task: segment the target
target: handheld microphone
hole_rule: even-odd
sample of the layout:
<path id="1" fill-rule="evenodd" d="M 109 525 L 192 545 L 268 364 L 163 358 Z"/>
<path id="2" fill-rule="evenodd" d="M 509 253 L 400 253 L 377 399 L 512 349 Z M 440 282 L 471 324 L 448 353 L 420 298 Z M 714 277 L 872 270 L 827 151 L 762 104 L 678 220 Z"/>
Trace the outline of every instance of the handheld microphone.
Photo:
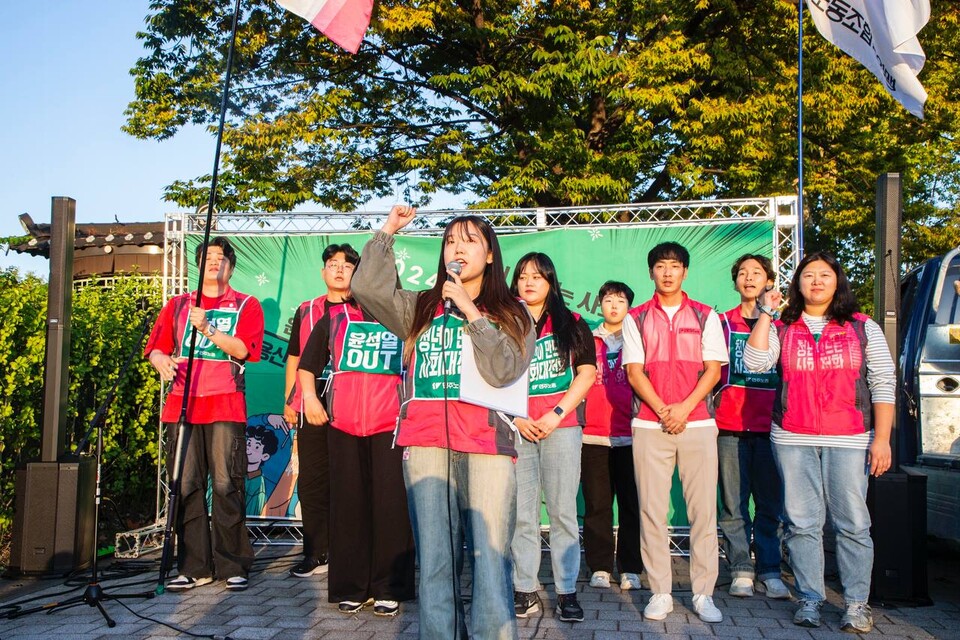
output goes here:
<path id="1" fill-rule="evenodd" d="M 458 275 L 461 273 L 462 267 L 461 263 L 457 261 L 451 261 L 445 265 L 446 270 L 454 273 Z M 443 310 L 444 320 L 449 316 L 452 304 L 450 298 L 445 298 Z M 447 277 L 447 281 L 453 281 L 453 279 L 448 273 Z"/>

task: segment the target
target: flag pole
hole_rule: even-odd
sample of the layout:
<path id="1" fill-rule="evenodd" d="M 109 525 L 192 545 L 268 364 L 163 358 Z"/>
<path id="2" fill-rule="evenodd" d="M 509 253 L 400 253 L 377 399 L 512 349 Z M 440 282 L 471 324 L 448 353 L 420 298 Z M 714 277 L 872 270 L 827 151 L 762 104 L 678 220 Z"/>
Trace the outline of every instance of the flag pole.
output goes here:
<path id="1" fill-rule="evenodd" d="M 157 595 L 163 594 L 165 589 L 164 584 L 171 560 L 176 515 L 185 448 L 192 431 L 187 421 L 187 414 L 197 332 L 193 326 L 191 333 L 190 346 L 185 376 L 184 394 L 177 429 L 173 464 L 168 484 L 167 513 L 158 581 L 155 591 Z M 237 34 L 240 9 L 240 0 L 235 0 L 230 42 L 227 56 L 224 82 L 222 92 L 210 192 L 208 200 L 206 221 L 199 265 L 198 282 L 195 306 L 200 307 L 213 212 L 215 208 L 221 149 L 232 71 L 232 64 Z"/>
<path id="2" fill-rule="evenodd" d="M 798 166 L 797 170 L 798 178 L 797 221 L 797 250 L 798 258 L 802 259 L 804 254 L 804 187 L 803 164 L 803 106 L 802 102 L 803 94 L 803 8 L 804 0 L 798 0 L 798 71 L 797 94 L 798 109 L 797 130 L 798 158 Z"/>

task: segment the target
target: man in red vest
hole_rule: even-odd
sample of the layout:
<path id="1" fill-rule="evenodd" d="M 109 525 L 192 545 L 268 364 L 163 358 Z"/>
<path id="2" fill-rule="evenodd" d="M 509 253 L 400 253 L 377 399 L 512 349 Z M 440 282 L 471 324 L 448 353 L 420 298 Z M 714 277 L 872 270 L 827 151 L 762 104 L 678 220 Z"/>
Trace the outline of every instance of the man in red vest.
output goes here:
<path id="1" fill-rule="evenodd" d="M 144 351 L 163 380 L 172 382 L 161 416 L 167 430 L 167 461 L 171 469 L 176 455 L 178 424 L 185 396 L 187 354 L 190 348 L 192 329 L 197 330 L 186 420 L 190 428 L 184 430 L 183 460 L 176 523 L 179 575 L 166 586 L 170 591 L 183 591 L 212 582 L 214 577 L 225 580 L 227 590 L 246 590 L 253 554 L 245 525 L 246 415 L 244 370 L 246 363 L 260 360 L 264 329 L 264 315 L 258 299 L 231 289 L 229 282 L 236 264 L 236 253 L 227 239 L 220 237 L 210 240 L 202 279 L 201 306 L 195 307 L 196 292 L 184 293 L 169 300 L 161 312 Z M 208 515 L 206 497 L 208 477 L 212 480 L 212 518 Z M 203 245 L 197 247 L 196 260 L 199 266 Z"/>
<path id="2" fill-rule="evenodd" d="M 303 560 L 288 571 L 292 577 L 305 578 L 328 571 L 330 491 L 328 437 L 329 420 L 325 417 L 319 422 L 310 421 L 304 399 L 325 410 L 322 390 L 328 381 L 329 369 L 325 369 L 311 388 L 304 389 L 300 384 L 297 373 L 303 351 L 313 330 L 333 305 L 341 305 L 351 298 L 350 285 L 354 270 L 359 262 L 359 254 L 348 244 L 330 244 L 321 254 L 323 265 L 321 272 L 327 293 L 301 303 L 294 316 L 286 357 L 284 417 L 288 423 L 297 428 L 297 451 L 299 466 L 297 489 L 303 526 Z"/>
<path id="3" fill-rule="evenodd" d="M 691 573 L 693 610 L 703 622 L 718 623 L 723 618 L 712 597 L 718 574 L 717 497 L 717 427 L 705 401 L 719 379 L 721 366 L 729 360 L 718 315 L 711 307 L 691 299 L 681 289 L 689 268 L 689 251 L 675 242 L 657 244 L 648 254 L 649 273 L 656 290 L 651 300 L 631 310 L 623 325 L 623 362 L 630 384 L 640 399 L 632 424 L 634 465 L 637 481 L 641 522 L 641 555 L 653 595 L 644 610 L 645 619 L 662 620 L 673 610 L 671 562 L 666 524 L 674 469 L 678 467 L 690 524 Z"/>

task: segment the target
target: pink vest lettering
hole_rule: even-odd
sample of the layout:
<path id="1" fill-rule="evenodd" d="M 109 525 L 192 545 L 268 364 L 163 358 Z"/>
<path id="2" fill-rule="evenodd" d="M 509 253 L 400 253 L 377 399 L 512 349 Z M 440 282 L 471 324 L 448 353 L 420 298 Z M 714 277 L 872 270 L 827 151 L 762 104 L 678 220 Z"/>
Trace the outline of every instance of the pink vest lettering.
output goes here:
<path id="1" fill-rule="evenodd" d="M 785 328 L 781 341 L 780 370 L 782 381 L 781 390 L 774 408 L 774 418 L 785 430 L 796 433 L 816 435 L 855 435 L 872 429 L 872 403 L 866 380 L 866 350 L 865 315 L 857 313 L 851 322 L 841 325 L 831 319 L 817 341 L 803 320 L 798 320 Z"/>

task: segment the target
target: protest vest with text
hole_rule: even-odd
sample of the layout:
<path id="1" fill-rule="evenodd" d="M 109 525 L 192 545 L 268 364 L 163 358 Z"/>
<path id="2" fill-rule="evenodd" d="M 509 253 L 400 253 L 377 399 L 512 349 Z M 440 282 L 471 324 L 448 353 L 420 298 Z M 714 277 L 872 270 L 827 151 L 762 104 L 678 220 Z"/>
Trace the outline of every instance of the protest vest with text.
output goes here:
<path id="1" fill-rule="evenodd" d="M 194 397 L 210 396 L 245 391 L 244 363 L 227 355 L 208 338 L 198 332 L 196 338 L 190 395 Z M 252 296 L 238 292 L 228 286 L 219 300 L 219 306 L 215 309 L 205 309 L 207 320 L 222 333 L 229 336 L 234 336 L 244 306 Z M 185 357 L 189 354 L 192 327 L 189 322 L 189 312 L 196 299 L 196 292 L 178 295 L 173 301 L 174 334 L 178 347 L 176 352 L 178 356 Z M 184 395 L 186 366 L 179 367 L 170 394 L 175 395 Z"/>
<path id="2" fill-rule="evenodd" d="M 853 435 L 872 430 L 872 404 L 867 379 L 865 314 L 856 313 L 851 321 L 841 325 L 833 320 L 829 321 L 819 338 L 815 338 L 804 321 L 799 320 L 787 326 L 782 333 L 779 371 L 781 376 L 781 390 L 776 399 L 773 418 L 784 430 L 796 433 L 816 435 Z"/>
<path id="3" fill-rule="evenodd" d="M 495 411 L 459 400 L 462 339 L 465 321 L 454 313 L 450 314 L 444 327 L 442 306 L 438 305 L 433 319 L 424 332 L 416 338 L 410 363 L 405 372 L 403 388 L 403 400 L 396 444 L 402 446 L 439 447 L 466 453 L 501 454 L 516 457 L 515 432 Z M 444 387 L 448 398 L 444 402 Z"/>
<path id="4" fill-rule="evenodd" d="M 326 395 L 326 403 L 332 427 L 354 436 L 363 437 L 392 431 L 395 427 L 399 409 L 399 389 L 401 381 L 403 344 L 395 335 L 378 322 L 365 319 L 361 309 L 351 304 L 344 303 L 330 307 L 330 359 L 332 371 Z"/>
<path id="5" fill-rule="evenodd" d="M 573 354 L 569 355 L 567 363 L 560 359 L 557 342 L 552 330 L 552 318 L 548 315 L 538 337 L 529 370 L 529 391 L 528 408 L 531 421 L 535 420 L 552 411 L 564 396 L 573 381 L 573 371 L 569 361 Z M 568 427 L 583 424 L 582 404 L 574 411 L 568 412 L 560 421 L 559 427 Z M 580 314 L 573 313 L 575 323 L 580 321 Z"/>
<path id="6" fill-rule="evenodd" d="M 739 305 L 720 316 L 724 336 L 729 352 L 729 363 L 722 366 L 720 381 L 715 394 L 715 418 L 719 429 L 728 431 L 770 433 L 772 415 L 779 378 L 775 369 L 765 372 L 749 372 L 743 364 L 743 351 L 752 330 L 742 316 Z M 778 331 L 782 329 L 782 323 L 775 321 L 773 330 Z"/>

